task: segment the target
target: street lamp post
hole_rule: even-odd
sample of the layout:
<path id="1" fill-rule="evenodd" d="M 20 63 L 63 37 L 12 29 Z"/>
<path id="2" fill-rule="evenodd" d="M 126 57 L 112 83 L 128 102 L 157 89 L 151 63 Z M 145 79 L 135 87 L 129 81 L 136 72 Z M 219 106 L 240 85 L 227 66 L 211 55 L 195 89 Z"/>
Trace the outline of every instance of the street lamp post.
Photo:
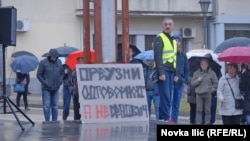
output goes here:
<path id="1" fill-rule="evenodd" d="M 203 41 L 204 43 L 203 48 L 207 48 L 207 28 L 206 15 L 208 11 L 209 6 L 211 2 L 210 0 L 200 0 L 199 3 L 200 4 L 203 15 Z"/>

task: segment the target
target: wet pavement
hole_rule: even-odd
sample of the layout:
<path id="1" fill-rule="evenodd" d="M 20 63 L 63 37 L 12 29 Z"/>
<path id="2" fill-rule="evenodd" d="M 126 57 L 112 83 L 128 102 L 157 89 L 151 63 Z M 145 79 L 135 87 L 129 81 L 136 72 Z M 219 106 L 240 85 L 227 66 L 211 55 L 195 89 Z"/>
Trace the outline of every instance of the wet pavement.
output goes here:
<path id="1" fill-rule="evenodd" d="M 77 121 L 71 120 L 64 121 L 60 120 L 56 122 L 47 122 L 35 120 L 34 123 L 34 127 L 26 118 L 20 118 L 21 124 L 25 130 L 22 131 L 18 123 L 15 119 L 12 114 L 1 114 L 0 121 L 0 133 L 1 141 L 25 141 L 29 140 L 34 141 L 129 141 L 157 141 L 157 124 L 167 124 L 169 123 L 158 122 L 154 120 L 150 120 L 149 122 L 123 122 L 115 123 L 117 122 L 107 123 L 81 123 L 81 121 Z M 182 124 L 183 125 L 188 124 L 188 118 L 181 118 L 178 125 Z M 6 116 L 11 118 L 1 118 Z M 21 117 L 21 113 L 17 116 Z"/>
<path id="2" fill-rule="evenodd" d="M 132 141 L 156 141 L 156 124 L 149 122 L 131 122 L 117 123 L 113 123 L 93 124 L 95 123 L 88 124 L 84 123 L 83 125 L 80 121 L 69 121 L 49 122 L 45 122 L 37 123 L 33 126 L 27 121 L 23 121 L 21 122 L 25 129 L 24 131 L 21 130 L 16 122 L 10 122 L 0 121 L 0 131 L 1 141 L 25 141 L 29 140 L 34 141 L 123 141 L 127 140 Z"/>
<path id="3" fill-rule="evenodd" d="M 15 115 L 16 114 L 24 130 L 23 131 L 18 122 L 13 113 L 12 114 L 9 107 L 7 107 L 7 114 L 2 113 L 2 107 L 0 107 L 0 141 L 64 141 L 157 141 L 157 124 L 169 124 L 165 122 L 157 122 L 154 118 L 154 114 L 152 119 L 147 122 L 122 122 L 100 123 L 81 123 L 81 121 L 74 121 L 72 116 L 74 111 L 70 110 L 70 116 L 67 121 L 62 121 L 62 109 L 59 109 L 58 118 L 58 122 L 44 122 L 44 118 L 42 108 L 38 108 L 30 107 L 30 111 L 24 111 L 24 107 L 21 107 L 21 109 L 34 123 L 34 125 L 24 116 L 19 112 L 15 111 Z M 178 125 L 189 125 L 189 116 L 180 116 Z M 217 120 L 215 124 L 221 124 L 221 120 Z"/>

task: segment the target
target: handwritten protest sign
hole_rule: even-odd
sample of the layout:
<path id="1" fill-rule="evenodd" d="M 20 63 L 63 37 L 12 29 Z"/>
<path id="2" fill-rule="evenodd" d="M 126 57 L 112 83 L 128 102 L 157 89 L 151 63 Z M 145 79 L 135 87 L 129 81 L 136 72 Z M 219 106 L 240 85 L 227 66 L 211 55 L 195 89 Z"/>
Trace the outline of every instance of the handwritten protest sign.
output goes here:
<path id="1" fill-rule="evenodd" d="M 141 64 L 82 64 L 77 66 L 77 76 L 79 96 L 80 106 L 81 119 L 83 123 L 113 122 L 130 121 L 148 121 L 149 119 L 148 112 L 144 79 L 143 70 Z"/>

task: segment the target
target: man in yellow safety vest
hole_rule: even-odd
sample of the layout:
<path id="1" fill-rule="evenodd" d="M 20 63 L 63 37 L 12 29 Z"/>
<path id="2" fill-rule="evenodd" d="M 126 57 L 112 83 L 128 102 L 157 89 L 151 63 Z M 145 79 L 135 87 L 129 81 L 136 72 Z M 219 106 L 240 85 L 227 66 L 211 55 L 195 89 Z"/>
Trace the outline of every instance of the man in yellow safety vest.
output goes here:
<path id="1" fill-rule="evenodd" d="M 162 24 L 163 32 L 157 35 L 154 41 L 153 47 L 154 49 L 154 55 L 155 65 L 159 78 L 158 82 L 157 80 L 160 98 L 160 102 L 159 121 L 161 121 L 168 122 L 170 117 L 170 112 L 172 93 L 173 87 L 174 77 L 176 70 L 176 66 L 177 42 L 172 37 L 172 32 L 174 28 L 174 22 L 172 18 L 168 17 L 166 17 L 165 19 L 164 17 Z"/>

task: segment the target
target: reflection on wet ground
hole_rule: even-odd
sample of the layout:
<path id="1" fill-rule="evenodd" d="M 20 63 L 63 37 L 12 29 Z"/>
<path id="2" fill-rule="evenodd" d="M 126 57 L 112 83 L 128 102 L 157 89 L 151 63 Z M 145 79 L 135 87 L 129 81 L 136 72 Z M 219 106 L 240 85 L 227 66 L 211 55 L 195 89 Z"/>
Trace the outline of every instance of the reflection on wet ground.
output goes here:
<path id="1" fill-rule="evenodd" d="M 33 126 L 28 122 L 22 121 L 22 124 L 25 129 L 24 131 L 21 130 L 17 122 L 11 121 L 0 121 L 0 131 L 1 141 L 25 141 L 29 140 L 34 141 L 156 141 L 156 127 L 157 123 L 155 121 L 145 122 L 134 122 L 112 123 L 83 123 L 83 124 L 79 121 L 71 121 L 49 122 L 45 122 L 37 123 Z"/>

